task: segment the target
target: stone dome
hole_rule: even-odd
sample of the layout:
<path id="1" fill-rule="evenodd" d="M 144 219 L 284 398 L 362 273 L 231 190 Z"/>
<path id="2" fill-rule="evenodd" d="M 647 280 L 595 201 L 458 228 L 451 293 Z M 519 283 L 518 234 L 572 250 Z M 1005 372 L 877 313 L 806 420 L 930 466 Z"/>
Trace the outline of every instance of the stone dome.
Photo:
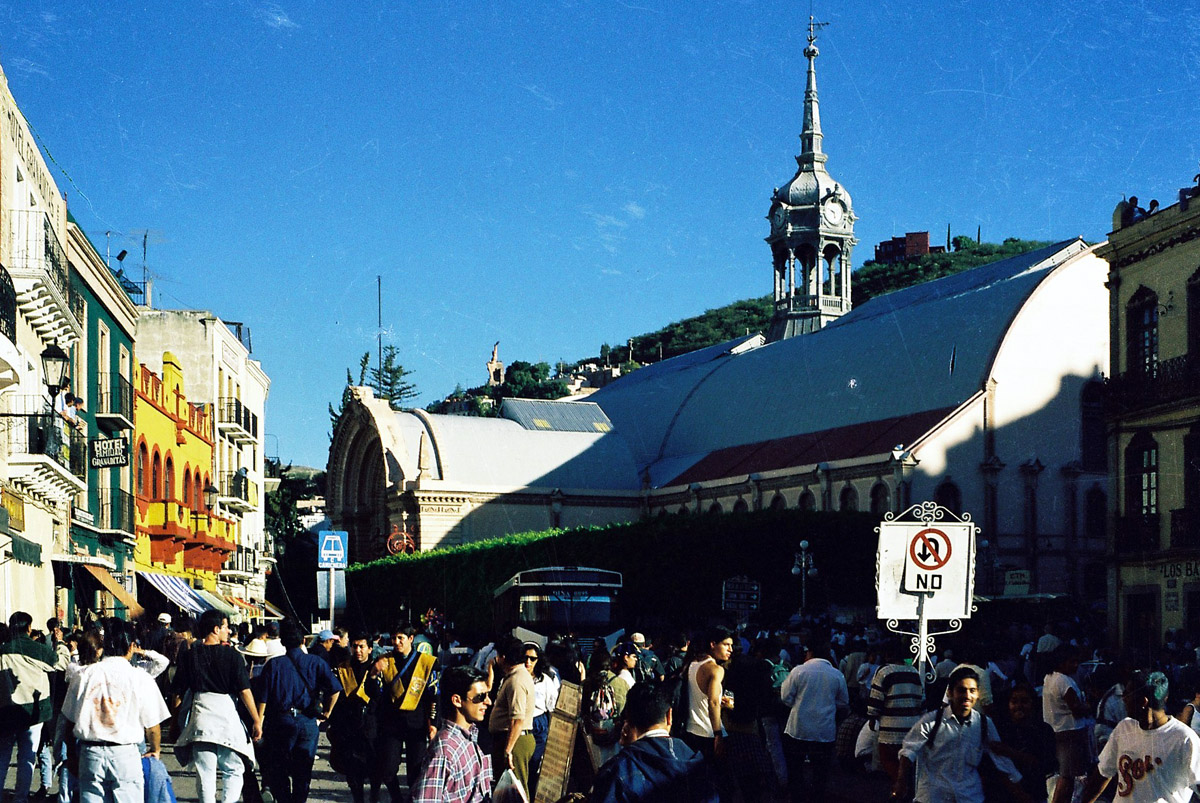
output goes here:
<path id="1" fill-rule="evenodd" d="M 794 177 L 775 192 L 772 200 L 780 202 L 791 207 L 816 206 L 831 191 L 837 186 L 839 196 L 845 203 L 848 208 L 852 207 L 851 197 L 845 187 L 840 185 L 819 165 L 815 168 L 800 169 Z"/>

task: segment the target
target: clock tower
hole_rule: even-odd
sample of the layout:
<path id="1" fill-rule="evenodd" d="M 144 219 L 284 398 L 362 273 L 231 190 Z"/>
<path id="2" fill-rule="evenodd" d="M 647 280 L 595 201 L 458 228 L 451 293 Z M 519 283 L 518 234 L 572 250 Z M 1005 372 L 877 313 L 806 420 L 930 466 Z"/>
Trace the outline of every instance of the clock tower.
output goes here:
<path id="1" fill-rule="evenodd" d="M 787 184 L 773 191 L 768 219 L 771 229 L 766 241 L 772 250 L 775 310 L 768 337 L 772 342 L 800 334 L 814 332 L 851 309 L 851 253 L 856 241 L 853 231 L 855 218 L 849 193 L 828 174 L 825 165 L 828 156 L 823 154 L 815 71 L 817 29 L 823 25 L 810 17 L 807 46 L 804 51 L 807 62 L 807 83 L 804 98 L 801 152 L 796 158 L 798 171 Z"/>

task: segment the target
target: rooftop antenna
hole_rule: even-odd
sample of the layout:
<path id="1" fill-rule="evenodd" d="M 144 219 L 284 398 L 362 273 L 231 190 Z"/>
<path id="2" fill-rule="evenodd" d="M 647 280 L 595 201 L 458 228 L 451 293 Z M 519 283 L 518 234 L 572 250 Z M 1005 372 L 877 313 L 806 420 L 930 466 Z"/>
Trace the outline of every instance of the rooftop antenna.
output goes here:
<path id="1" fill-rule="evenodd" d="M 105 231 L 106 241 L 106 265 L 111 271 L 111 230 Z"/>
<path id="2" fill-rule="evenodd" d="M 148 231 L 143 233 L 143 250 L 142 277 L 145 296 L 144 300 L 147 307 L 152 309 L 151 284 L 148 276 L 147 261 Z"/>
<path id="3" fill-rule="evenodd" d="M 383 332 L 382 325 L 382 312 L 381 275 L 377 275 L 377 325 L 378 359 L 379 373 L 381 384 L 383 379 L 382 356 L 382 336 Z"/>

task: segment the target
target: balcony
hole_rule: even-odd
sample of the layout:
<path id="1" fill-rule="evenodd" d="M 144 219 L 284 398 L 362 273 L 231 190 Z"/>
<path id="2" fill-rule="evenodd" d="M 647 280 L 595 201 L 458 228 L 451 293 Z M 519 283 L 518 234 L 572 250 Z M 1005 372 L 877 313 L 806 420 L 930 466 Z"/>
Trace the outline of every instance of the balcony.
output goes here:
<path id="1" fill-rule="evenodd" d="M 1171 543 L 1173 548 L 1193 548 L 1200 547 L 1200 510 L 1185 508 L 1176 509 L 1171 512 Z"/>
<path id="2" fill-rule="evenodd" d="M 102 530 L 131 539 L 135 538 L 135 504 L 133 495 L 117 487 L 99 488 L 100 507 L 97 526 Z"/>
<path id="3" fill-rule="evenodd" d="M 82 314 L 82 300 L 71 290 L 65 253 L 47 215 L 39 210 L 9 210 L 8 228 L 12 236 L 8 269 L 13 282 L 18 308 L 42 340 L 68 346 L 80 338 L 82 330 L 77 314 Z"/>
<path id="4" fill-rule="evenodd" d="M 230 554 L 221 570 L 221 575 L 226 579 L 247 579 L 259 573 L 259 562 L 254 550 L 244 547 L 238 547 L 236 551 Z"/>
<path id="5" fill-rule="evenodd" d="M 1117 553 L 1124 554 L 1153 553 L 1159 551 L 1160 537 L 1160 519 L 1158 513 L 1119 517 L 1116 522 L 1115 547 Z"/>
<path id="6" fill-rule="evenodd" d="M 237 398 L 222 397 L 218 404 L 218 428 L 227 438 L 236 443 L 251 443 L 258 440 L 258 417 Z"/>
<path id="7" fill-rule="evenodd" d="M 8 464 L 10 482 L 44 498 L 61 502 L 69 501 L 75 494 L 86 489 L 86 437 L 68 428 L 55 413 L 49 410 L 49 400 L 42 396 L 9 396 L 0 421 L 3 431 L 1 440 Z"/>
<path id="8" fill-rule="evenodd" d="M 225 472 L 220 476 L 219 489 L 219 503 L 225 508 L 244 513 L 254 511 L 258 506 L 258 491 L 257 484 L 251 481 L 244 475 L 233 472 Z"/>
<path id="9" fill-rule="evenodd" d="M 125 377 L 117 374 L 101 373 L 99 377 L 98 396 L 98 408 L 95 412 L 97 426 L 108 432 L 133 429 L 133 416 L 134 394 L 132 383 Z"/>
<path id="10" fill-rule="evenodd" d="M 1159 362 L 1153 375 L 1142 372 L 1127 372 L 1108 381 L 1110 409 L 1117 413 L 1127 413 L 1158 405 L 1189 399 L 1200 398 L 1200 355 L 1190 353 Z"/>

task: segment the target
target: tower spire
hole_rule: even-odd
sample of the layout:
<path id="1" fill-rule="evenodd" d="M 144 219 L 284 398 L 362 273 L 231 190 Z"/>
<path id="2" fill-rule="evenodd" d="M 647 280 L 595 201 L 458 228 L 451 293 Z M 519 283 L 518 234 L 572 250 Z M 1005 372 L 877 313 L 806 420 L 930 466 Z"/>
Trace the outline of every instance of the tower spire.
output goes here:
<path id="1" fill-rule="evenodd" d="M 824 163 L 827 157 L 822 150 L 823 135 L 821 130 L 815 68 L 815 60 L 819 55 L 819 51 L 815 44 L 818 30 L 828 23 L 817 23 L 814 16 L 810 16 L 807 39 L 808 43 L 804 51 L 808 63 L 803 112 L 803 124 L 801 136 L 801 154 L 796 158 L 801 168 L 810 167 L 817 163 Z"/>

